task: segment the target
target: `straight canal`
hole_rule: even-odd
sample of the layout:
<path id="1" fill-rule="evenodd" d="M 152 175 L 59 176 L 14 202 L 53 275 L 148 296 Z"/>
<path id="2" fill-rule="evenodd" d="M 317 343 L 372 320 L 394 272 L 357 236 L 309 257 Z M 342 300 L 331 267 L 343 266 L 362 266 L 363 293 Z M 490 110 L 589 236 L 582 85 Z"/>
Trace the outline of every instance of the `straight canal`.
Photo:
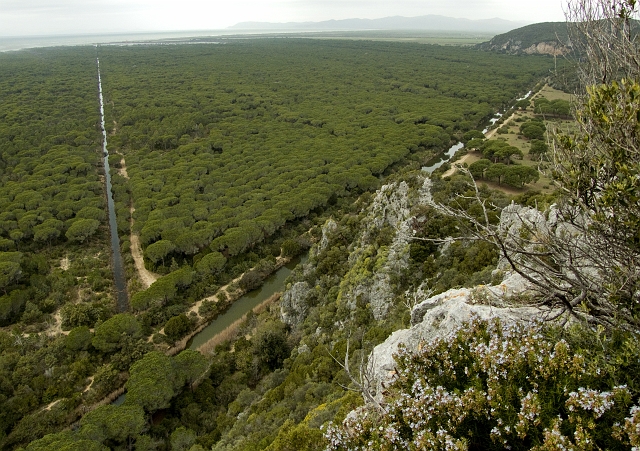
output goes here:
<path id="1" fill-rule="evenodd" d="M 99 59 L 96 58 L 98 77 L 99 97 L 101 121 L 103 157 L 106 185 L 106 191 L 111 242 L 114 279 L 117 297 L 117 308 L 118 312 L 124 312 L 128 310 L 128 299 L 126 287 L 127 287 L 122 256 L 121 256 L 117 225 L 115 208 L 112 191 L 112 186 L 108 159 L 109 155 L 107 147 L 107 135 L 105 125 L 104 103 L 101 79 Z"/>

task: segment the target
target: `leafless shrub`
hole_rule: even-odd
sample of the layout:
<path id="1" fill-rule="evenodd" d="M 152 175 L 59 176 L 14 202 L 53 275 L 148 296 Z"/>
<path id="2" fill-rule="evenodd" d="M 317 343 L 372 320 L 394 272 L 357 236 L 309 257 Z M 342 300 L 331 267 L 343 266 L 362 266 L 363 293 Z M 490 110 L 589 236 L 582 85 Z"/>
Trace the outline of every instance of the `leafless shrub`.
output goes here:
<path id="1" fill-rule="evenodd" d="M 599 84 L 607 84 L 615 80 L 625 79 L 638 79 L 640 72 L 640 57 L 639 50 L 636 0 L 570 0 L 567 4 L 565 13 L 568 24 L 571 43 L 578 56 L 578 73 L 583 88 Z"/>
<path id="2" fill-rule="evenodd" d="M 376 387 L 374 374 L 375 360 L 372 353 L 367 359 L 366 353 L 361 351 L 357 371 L 355 374 L 349 363 L 350 357 L 350 342 L 348 339 L 345 354 L 344 363 L 337 359 L 333 354 L 329 353 L 332 358 L 345 372 L 351 381 L 351 385 L 347 386 L 340 384 L 344 389 L 361 393 L 366 404 L 372 405 L 378 412 L 385 412 L 384 408 L 375 397 L 376 393 Z"/>

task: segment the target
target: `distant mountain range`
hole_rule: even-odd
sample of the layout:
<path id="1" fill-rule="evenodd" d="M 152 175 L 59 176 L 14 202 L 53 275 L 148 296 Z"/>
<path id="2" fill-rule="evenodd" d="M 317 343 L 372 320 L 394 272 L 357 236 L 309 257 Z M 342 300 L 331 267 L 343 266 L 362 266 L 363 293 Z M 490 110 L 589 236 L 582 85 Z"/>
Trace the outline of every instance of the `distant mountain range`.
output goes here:
<path id="1" fill-rule="evenodd" d="M 473 20 L 434 15 L 426 15 L 415 17 L 406 17 L 398 16 L 375 19 L 354 19 L 332 20 L 317 22 L 293 22 L 281 23 L 259 22 L 242 22 L 227 28 L 238 30 L 285 31 L 353 31 L 376 30 L 413 30 L 436 31 L 459 31 L 501 33 L 521 27 L 527 23 L 510 21 L 497 18 L 480 20 Z"/>

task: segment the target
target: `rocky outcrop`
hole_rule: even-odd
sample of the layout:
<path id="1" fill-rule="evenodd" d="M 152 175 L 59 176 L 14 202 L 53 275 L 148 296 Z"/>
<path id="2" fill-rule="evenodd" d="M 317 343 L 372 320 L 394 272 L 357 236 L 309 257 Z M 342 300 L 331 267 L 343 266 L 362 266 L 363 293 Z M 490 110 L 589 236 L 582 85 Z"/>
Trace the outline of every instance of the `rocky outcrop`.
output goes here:
<path id="1" fill-rule="evenodd" d="M 548 221 L 543 213 L 534 208 L 522 206 L 518 204 L 513 203 L 503 208 L 500 218 L 499 232 L 507 244 L 517 247 L 522 240 L 523 234 L 534 235 L 539 238 L 552 234 L 551 228 L 556 224 L 555 211 L 555 207 L 551 209 L 552 213 Z M 511 268 L 509 263 L 502 255 L 497 266 L 497 270 L 510 270 Z M 536 241 L 532 239 L 528 245 L 527 250 L 532 251 Z M 517 262 L 521 262 L 518 255 L 513 255 L 512 259 Z"/>
<path id="2" fill-rule="evenodd" d="M 572 50 L 568 34 L 566 23 L 562 22 L 548 22 L 529 25 L 513 30 L 506 33 L 494 36 L 490 41 L 479 44 L 477 48 L 481 50 L 519 55 L 522 54 L 535 54 L 557 56 L 566 55 Z"/>
<path id="3" fill-rule="evenodd" d="M 409 207 L 409 188 L 406 181 L 382 186 L 376 193 L 376 195 L 365 219 L 366 229 L 360 241 L 368 241 L 370 235 L 386 225 L 395 228 L 402 222 L 408 218 L 410 212 Z"/>
<path id="4" fill-rule="evenodd" d="M 524 43 L 520 40 L 510 40 L 512 39 L 502 42 L 489 42 L 488 50 L 511 54 L 535 54 L 557 56 L 561 56 L 569 53 L 570 49 L 569 47 L 553 41 L 544 41 L 531 44 Z"/>
<path id="5" fill-rule="evenodd" d="M 527 294 L 531 287 L 523 278 L 516 274 L 512 274 L 499 285 L 493 286 L 481 286 L 473 288 L 453 289 L 441 294 L 427 298 L 412 309 L 410 328 L 396 331 L 383 343 L 375 347 L 370 356 L 370 366 L 376 386 L 375 390 L 379 395 L 385 386 L 391 382 L 395 374 L 395 363 L 394 356 L 401 344 L 409 351 L 416 351 L 426 344 L 438 338 L 445 338 L 466 322 L 475 318 L 484 319 L 498 318 L 505 323 L 512 322 L 529 321 L 544 316 L 544 312 L 536 308 L 505 306 L 508 299 L 513 305 L 515 296 Z"/>
<path id="6" fill-rule="evenodd" d="M 297 282 L 292 285 L 288 285 L 281 298 L 280 305 L 280 315 L 283 322 L 289 325 L 294 326 L 303 322 L 307 314 L 310 307 L 309 302 L 313 295 L 313 287 L 304 282 Z M 330 241 L 338 231 L 339 227 L 335 220 L 329 218 L 322 227 L 322 235 L 318 243 L 312 246 L 309 255 L 310 260 L 312 260 L 329 246 Z M 301 270 L 305 277 L 311 277 L 314 270 L 313 264 L 306 263 L 302 265 Z"/>
<path id="7" fill-rule="evenodd" d="M 537 54 L 544 55 L 561 56 L 569 53 L 570 49 L 569 47 L 561 45 L 556 42 L 539 42 L 528 47 L 522 50 L 523 53 L 528 54 Z"/>
<path id="8" fill-rule="evenodd" d="M 305 318 L 309 308 L 308 301 L 312 292 L 312 289 L 307 282 L 297 282 L 287 289 L 283 294 L 280 301 L 281 317 L 283 322 L 289 325 L 295 325 L 301 323 Z"/>
<path id="9" fill-rule="evenodd" d="M 378 190 L 362 221 L 359 236 L 349 248 L 349 270 L 343 278 L 333 281 L 339 288 L 338 299 L 353 310 L 360 304 L 368 307 L 377 321 L 384 318 L 397 295 L 393 281 L 394 277 L 400 276 L 409 264 L 409 247 L 414 219 L 411 212 L 413 207 L 419 204 L 426 204 L 431 198 L 431 179 L 421 177 L 419 189 L 412 188 L 404 181 L 385 185 Z M 285 290 L 280 304 L 282 320 L 287 324 L 294 325 L 303 321 L 309 309 L 309 301 L 314 298 L 314 288 L 305 282 L 298 282 Z M 310 250 L 310 262 L 328 248 L 331 242 L 339 233 L 340 227 L 332 218 L 323 225 L 321 239 Z M 303 273 L 307 280 L 313 280 L 314 269 L 311 262 L 304 265 Z M 323 279 L 322 284 L 329 282 Z"/>
<path id="10" fill-rule="evenodd" d="M 354 309 L 358 301 L 369 306 L 376 321 L 384 318 L 396 295 L 392 282 L 392 278 L 399 275 L 409 264 L 409 246 L 413 217 L 410 209 L 418 203 L 423 203 L 430 195 L 430 180 L 426 178 L 420 190 L 411 189 L 405 181 L 384 186 L 377 192 L 364 220 L 365 228 L 349 256 L 350 272 L 343 280 L 340 287 L 340 299 Z M 389 245 L 377 247 L 374 242 L 376 236 L 380 234 L 382 229 L 393 237 Z"/>
<path id="11" fill-rule="evenodd" d="M 325 223 L 322 228 L 322 236 L 320 241 L 318 245 L 314 250 L 316 254 L 322 252 L 328 245 L 330 239 L 333 234 L 335 234 L 338 228 L 338 224 L 332 219 L 328 219 Z"/>

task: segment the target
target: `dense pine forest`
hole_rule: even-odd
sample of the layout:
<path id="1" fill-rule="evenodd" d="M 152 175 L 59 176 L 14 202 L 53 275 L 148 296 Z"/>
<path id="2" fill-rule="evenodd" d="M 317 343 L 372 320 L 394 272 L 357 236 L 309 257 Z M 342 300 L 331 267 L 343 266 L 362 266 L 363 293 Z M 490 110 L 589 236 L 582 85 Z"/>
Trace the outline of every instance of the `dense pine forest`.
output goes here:
<path id="1" fill-rule="evenodd" d="M 379 176 L 394 164 L 419 151 L 440 152 L 463 133 L 477 126 L 533 84 L 547 66 L 545 60 L 531 59 L 516 60 L 517 66 L 506 59 L 467 50 L 413 45 L 264 40 L 215 46 L 170 47 L 145 51 L 129 48 L 101 48 L 109 122 L 117 128 L 110 145 L 124 155 L 130 179 L 127 186 L 136 209 L 134 227 L 153 264 L 165 268 L 171 261 L 196 263 L 210 250 L 232 257 L 270 236 L 288 221 L 308 216 L 309 212 L 327 205 L 329 199 L 376 188 Z"/>
<path id="2" fill-rule="evenodd" d="M 426 161 L 485 127 L 495 112 L 506 109 L 545 78 L 555 63 L 549 57 L 488 54 L 467 48 L 403 43 L 279 38 L 225 40 L 218 44 L 109 46 L 38 49 L 0 54 L 0 446 L 4 449 L 302 449 L 322 449 L 327 445 L 320 426 L 340 421 L 363 399 L 343 388 L 351 382 L 341 362 L 349 346 L 355 360 L 396 329 L 410 324 L 405 292 L 427 277 L 435 293 L 454 287 L 490 282 L 499 254 L 487 243 L 453 244 L 446 253 L 426 242 L 406 243 L 407 258 L 389 270 L 391 308 L 375 309 L 355 287 L 388 263 L 395 234 L 392 221 L 375 222 L 380 186 L 404 187 L 409 199 L 406 209 L 422 221 L 415 226 L 421 235 L 442 238 L 455 233 L 455 223 L 419 204 Z M 249 317 L 232 338 L 206 353 L 173 348 L 190 332 L 218 315 L 228 304 L 225 295 L 193 306 L 228 284 L 238 293 L 254 288 L 283 261 L 312 247 L 309 263 L 295 271 L 288 285 L 304 292 L 305 315 L 293 310 L 283 317 L 277 304 Z M 103 172 L 96 58 L 100 59 L 111 172 L 121 246 L 126 265 L 130 303 L 128 312 L 116 312 Z M 435 184 L 434 194 L 444 200 L 465 192 L 467 185 L 457 176 Z M 124 385 L 127 395 L 123 405 L 96 404 Z M 548 194 L 522 194 L 518 201 L 549 205 L 554 199 Z M 502 208 L 514 198 L 486 190 L 482 196 Z M 135 265 L 135 252 L 143 254 L 145 270 L 154 276 L 149 287 Z"/>

